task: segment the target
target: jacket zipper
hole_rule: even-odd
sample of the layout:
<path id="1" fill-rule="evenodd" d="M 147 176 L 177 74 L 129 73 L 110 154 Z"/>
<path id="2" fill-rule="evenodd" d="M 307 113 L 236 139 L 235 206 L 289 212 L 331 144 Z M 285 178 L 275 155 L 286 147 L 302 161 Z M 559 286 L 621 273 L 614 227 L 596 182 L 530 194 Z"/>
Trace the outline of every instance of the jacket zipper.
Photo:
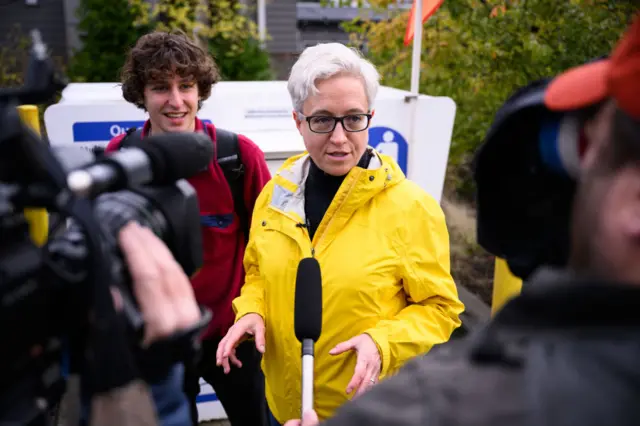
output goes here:
<path id="1" fill-rule="evenodd" d="M 311 257 L 314 258 L 315 258 L 315 248 L 312 241 L 310 234 L 310 228 L 311 226 L 309 218 L 307 216 L 306 221 L 306 227 L 308 236 L 310 241 L 311 247 Z"/>
<path id="2" fill-rule="evenodd" d="M 301 222 L 296 224 L 296 227 L 306 229 L 308 239 L 309 239 L 311 247 L 311 257 L 314 258 L 315 256 L 315 248 L 312 243 L 312 241 L 309 230 L 310 230 L 310 222 L 308 218 L 305 218 L 305 223 Z"/>

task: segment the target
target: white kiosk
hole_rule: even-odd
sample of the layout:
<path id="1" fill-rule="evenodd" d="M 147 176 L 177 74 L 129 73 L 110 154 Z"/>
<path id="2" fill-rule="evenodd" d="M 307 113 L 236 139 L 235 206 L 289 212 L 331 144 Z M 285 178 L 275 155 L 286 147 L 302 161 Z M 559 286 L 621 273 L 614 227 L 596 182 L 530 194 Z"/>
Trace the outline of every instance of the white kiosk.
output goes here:
<path id="1" fill-rule="evenodd" d="M 410 92 L 382 86 L 379 91 L 375 104 L 375 114 L 369 130 L 370 145 L 396 159 L 407 176 L 428 192 L 439 202 L 442 194 L 456 109 L 455 104 L 451 98 L 419 95 L 415 109 L 406 99 Z M 245 135 L 255 142 L 264 152 L 272 176 L 287 158 L 304 151 L 304 145 L 292 118 L 292 107 L 285 81 L 264 82 L 220 82 L 214 86 L 211 97 L 204 103 L 198 115 L 202 120 L 211 120 L 216 126 Z M 147 113 L 124 101 L 119 83 L 71 83 L 63 90 L 61 100 L 45 110 L 44 118 L 47 135 L 52 146 L 75 146 L 81 148 L 104 145 L 113 137 L 124 132 L 131 127 L 141 127 L 147 117 Z M 198 405 L 201 421 L 227 417 L 213 389 L 202 381 Z M 412 134 L 415 140 L 409 143 Z"/>

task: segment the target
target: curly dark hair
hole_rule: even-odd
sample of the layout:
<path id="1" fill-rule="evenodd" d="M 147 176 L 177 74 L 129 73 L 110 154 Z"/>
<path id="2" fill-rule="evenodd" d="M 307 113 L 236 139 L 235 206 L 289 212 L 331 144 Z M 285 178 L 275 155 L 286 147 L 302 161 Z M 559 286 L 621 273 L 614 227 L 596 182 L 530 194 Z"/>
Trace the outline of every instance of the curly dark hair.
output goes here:
<path id="1" fill-rule="evenodd" d="M 220 76 L 218 68 L 210 55 L 183 32 L 168 32 L 156 31 L 140 37 L 133 48 L 129 52 L 121 73 L 122 90 L 124 99 L 144 110 L 144 90 L 146 85 L 151 82 L 167 79 L 177 75 L 181 77 L 193 77 L 197 84 L 200 98 L 204 100 L 210 96 L 212 86 L 220 80 Z"/>

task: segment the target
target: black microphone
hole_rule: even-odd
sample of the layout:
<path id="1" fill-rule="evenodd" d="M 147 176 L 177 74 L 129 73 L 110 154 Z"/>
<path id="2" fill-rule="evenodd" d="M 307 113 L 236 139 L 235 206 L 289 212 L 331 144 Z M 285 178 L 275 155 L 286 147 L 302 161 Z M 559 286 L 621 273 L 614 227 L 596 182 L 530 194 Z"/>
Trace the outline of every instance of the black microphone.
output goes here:
<path id="1" fill-rule="evenodd" d="M 67 179 L 68 187 L 77 194 L 85 196 L 94 196 L 103 192 L 121 189 L 126 187 L 145 184 L 162 185 L 170 184 L 178 180 L 191 177 L 206 168 L 213 158 L 213 145 L 209 136 L 203 133 L 189 132 L 187 133 L 167 133 L 145 138 L 144 142 L 131 147 L 100 158 L 96 163 L 83 169 L 70 172 Z"/>
<path id="2" fill-rule="evenodd" d="M 302 414 L 313 408 L 314 348 L 314 343 L 320 338 L 322 323 L 322 282 L 320 266 L 315 258 L 304 258 L 299 263 L 297 272 L 295 293 L 294 326 L 296 338 L 302 343 Z"/>

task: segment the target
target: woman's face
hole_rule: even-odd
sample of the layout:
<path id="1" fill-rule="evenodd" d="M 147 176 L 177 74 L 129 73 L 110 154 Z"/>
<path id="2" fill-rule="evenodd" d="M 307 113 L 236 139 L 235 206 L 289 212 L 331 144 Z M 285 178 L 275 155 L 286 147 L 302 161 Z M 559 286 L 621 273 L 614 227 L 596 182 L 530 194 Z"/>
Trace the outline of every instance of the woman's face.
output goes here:
<path id="1" fill-rule="evenodd" d="M 368 103 L 363 82 L 359 77 L 344 75 L 338 75 L 317 82 L 318 93 L 307 98 L 303 105 L 302 114 L 294 111 L 293 116 L 306 148 L 315 164 L 326 173 L 335 176 L 344 176 L 358 163 L 368 144 L 368 126 L 369 118 L 364 115 L 368 113 Z M 333 131 L 334 117 L 344 117 L 343 124 L 337 122 Z"/>

